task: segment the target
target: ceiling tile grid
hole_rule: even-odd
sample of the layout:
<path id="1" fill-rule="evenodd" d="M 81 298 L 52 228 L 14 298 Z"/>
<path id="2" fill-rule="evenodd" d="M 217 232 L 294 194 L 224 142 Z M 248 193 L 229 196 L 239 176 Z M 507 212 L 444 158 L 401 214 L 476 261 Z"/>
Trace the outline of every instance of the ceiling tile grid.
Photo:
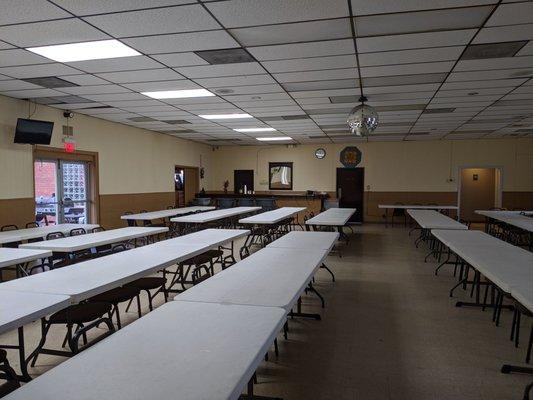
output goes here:
<path id="1" fill-rule="evenodd" d="M 350 0 L 239 0 L 215 1 L 175 0 L 94 0 L 90 2 L 71 0 L 3 0 L 0 18 L 0 94 L 25 99 L 171 135 L 210 144 L 263 144 L 254 139 L 259 136 L 292 136 L 295 143 L 345 142 L 355 140 L 346 127 L 346 116 L 363 93 L 380 114 L 380 125 L 371 140 L 428 140 L 524 136 L 519 131 L 533 126 L 533 3 L 525 1 L 499 3 L 495 0 L 376 1 Z M 136 56 L 61 63 L 25 50 L 31 47 L 116 39 L 140 53 Z M 194 98 L 154 99 L 141 93 L 147 92 L 206 89 L 215 96 Z M 248 119 L 206 120 L 200 114 L 251 114 Z M 233 129 L 267 127 L 277 129 L 271 132 L 238 132 Z"/>

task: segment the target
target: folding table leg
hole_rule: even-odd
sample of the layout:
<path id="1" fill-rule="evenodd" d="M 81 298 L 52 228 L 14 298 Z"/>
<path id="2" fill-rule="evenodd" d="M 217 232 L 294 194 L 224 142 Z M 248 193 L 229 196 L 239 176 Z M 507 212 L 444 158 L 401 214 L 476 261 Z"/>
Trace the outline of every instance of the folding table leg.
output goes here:
<path id="1" fill-rule="evenodd" d="M 309 318 L 317 320 L 321 320 L 321 316 L 319 314 L 313 313 L 303 313 L 301 310 L 301 298 L 299 298 L 297 304 L 297 312 L 293 312 L 291 311 L 288 316 L 295 317 Z"/>
<path id="2" fill-rule="evenodd" d="M 16 375 L 17 379 L 23 382 L 28 382 L 32 380 L 32 379 L 27 370 L 28 364 L 25 354 L 24 328 L 19 326 L 18 331 L 18 345 L 0 345 L 0 348 L 18 350 L 19 355 L 20 365 L 21 374 Z"/>

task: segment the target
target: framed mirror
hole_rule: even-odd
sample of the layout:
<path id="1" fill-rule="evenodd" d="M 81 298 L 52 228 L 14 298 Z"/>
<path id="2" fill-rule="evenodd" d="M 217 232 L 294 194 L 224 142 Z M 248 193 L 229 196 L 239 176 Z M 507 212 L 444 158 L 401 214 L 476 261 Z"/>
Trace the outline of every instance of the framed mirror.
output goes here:
<path id="1" fill-rule="evenodd" d="M 293 190 L 293 162 L 269 162 L 269 190 Z"/>

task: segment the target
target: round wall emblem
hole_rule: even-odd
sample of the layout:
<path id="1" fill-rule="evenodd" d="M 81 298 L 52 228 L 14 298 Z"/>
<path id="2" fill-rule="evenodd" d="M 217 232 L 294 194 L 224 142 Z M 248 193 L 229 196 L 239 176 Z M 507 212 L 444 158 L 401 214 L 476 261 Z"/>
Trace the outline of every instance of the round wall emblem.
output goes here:
<path id="1" fill-rule="evenodd" d="M 340 161 L 344 167 L 350 168 L 354 168 L 361 162 L 362 158 L 362 153 L 357 147 L 353 146 L 348 146 L 343 149 L 340 153 Z"/>

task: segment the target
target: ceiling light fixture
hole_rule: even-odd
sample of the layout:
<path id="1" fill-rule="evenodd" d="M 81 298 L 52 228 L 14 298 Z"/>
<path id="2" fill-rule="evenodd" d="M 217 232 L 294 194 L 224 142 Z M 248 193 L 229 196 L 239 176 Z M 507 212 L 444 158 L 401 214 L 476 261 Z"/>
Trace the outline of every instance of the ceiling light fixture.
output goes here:
<path id="1" fill-rule="evenodd" d="M 256 138 L 256 140 L 261 141 L 287 141 L 294 140 L 290 137 L 286 136 L 281 136 L 279 137 L 260 137 Z"/>
<path id="2" fill-rule="evenodd" d="M 349 114 L 347 119 L 347 123 L 352 133 L 358 136 L 364 137 L 369 135 L 377 128 L 379 121 L 378 115 L 374 108 L 365 104 L 367 99 L 364 95 L 359 98 L 361 105 L 354 107 Z"/>
<path id="3" fill-rule="evenodd" d="M 216 95 L 205 89 L 193 89 L 191 90 L 179 90 L 163 91 L 143 92 L 140 93 L 144 95 L 156 99 L 162 99 L 185 98 L 204 97 L 214 96 Z"/>
<path id="4" fill-rule="evenodd" d="M 244 128 L 232 129 L 235 131 L 243 133 L 250 132 L 272 132 L 277 130 L 274 128 L 268 127 L 264 127 L 266 128 Z"/>
<path id="5" fill-rule="evenodd" d="M 217 120 L 226 119 L 236 119 L 249 118 L 253 118 L 253 116 L 245 113 L 235 113 L 233 114 L 223 114 L 203 115 L 199 115 L 199 117 L 206 119 L 212 120 L 219 119 Z"/>
<path id="6" fill-rule="evenodd" d="M 29 51 L 40 55 L 55 61 L 62 62 L 70 62 L 103 59 L 137 56 L 141 55 L 140 53 L 117 40 L 107 40 L 67 44 L 25 48 Z"/>

